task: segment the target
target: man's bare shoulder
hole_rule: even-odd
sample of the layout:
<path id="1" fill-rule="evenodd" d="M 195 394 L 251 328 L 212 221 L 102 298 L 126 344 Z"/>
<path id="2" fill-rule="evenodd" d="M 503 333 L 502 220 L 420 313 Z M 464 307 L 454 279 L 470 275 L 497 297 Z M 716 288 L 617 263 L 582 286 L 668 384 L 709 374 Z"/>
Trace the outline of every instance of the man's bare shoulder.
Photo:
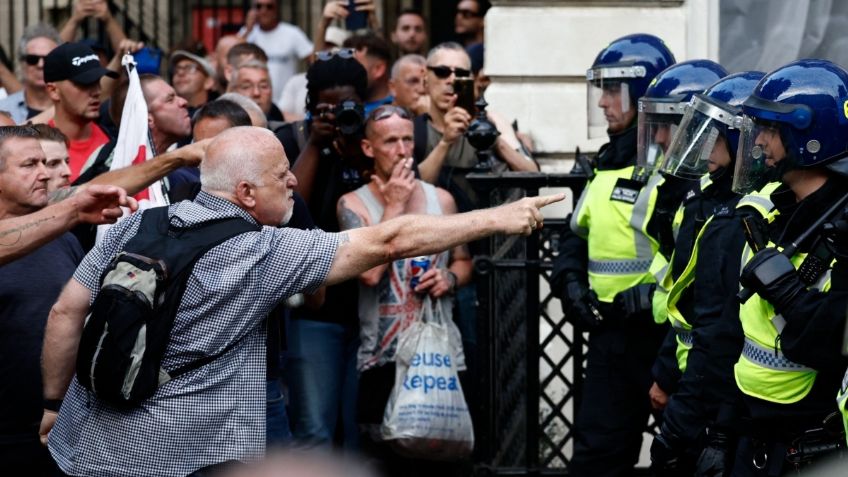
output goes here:
<path id="1" fill-rule="evenodd" d="M 437 186 L 436 189 L 437 197 L 444 214 L 450 214 L 457 213 L 457 208 L 456 203 L 452 195 L 446 190 Z"/>
<path id="2" fill-rule="evenodd" d="M 371 225 L 366 208 L 364 204 L 355 191 L 344 194 L 337 203 L 337 216 L 341 230 L 347 230 L 355 228 L 365 227 Z"/>

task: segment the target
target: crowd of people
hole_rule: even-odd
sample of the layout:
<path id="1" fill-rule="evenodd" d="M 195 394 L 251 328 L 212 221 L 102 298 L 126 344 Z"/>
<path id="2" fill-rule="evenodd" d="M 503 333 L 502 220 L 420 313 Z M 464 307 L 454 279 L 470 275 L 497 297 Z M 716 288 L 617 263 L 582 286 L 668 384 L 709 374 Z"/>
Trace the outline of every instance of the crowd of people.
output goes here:
<path id="1" fill-rule="evenodd" d="M 16 52 L 19 75 L 0 67 L 0 197 L 0 346 L 7 385 L 0 392 L 0 453 L 15 475 L 212 476 L 261 472 L 274 462 L 243 468 L 272 448 L 339 448 L 372 461 L 383 475 L 465 475 L 467 466 L 403 454 L 384 438 L 385 421 L 401 368 L 399 342 L 430 306 L 439 310 L 460 380 L 473 378 L 476 367 L 476 293 L 471 266 L 478 240 L 497 233 L 529 234 L 543 226 L 541 208 L 565 196 L 535 197 L 486 210 L 467 177 L 483 157 L 465 134 L 478 112 L 459 101 L 461 83 L 471 82 L 478 98 L 488 85 L 483 63 L 485 0 L 460 0 L 454 21 L 458 41 L 428 46 L 427 19 L 416 10 L 403 10 L 384 38 L 371 0 L 327 1 L 313 39 L 280 19 L 276 0 L 254 0 L 238 33 L 219 37 L 213 52 L 199 51 L 192 40 L 171 50 L 162 65 L 140 60 L 147 46 L 126 36 L 103 0 L 75 0 L 70 19 L 59 29 L 44 23 L 26 26 Z M 659 476 L 785 475 L 843 451 L 848 418 L 843 335 L 848 307 L 845 264 L 847 242 L 848 72 L 827 60 L 799 60 L 768 73 L 749 71 L 731 74 L 713 60 L 678 61 L 660 38 L 636 33 L 616 40 L 602 50 L 588 70 L 589 136 L 610 138 L 593 159 L 576 161 L 589 180 L 561 236 L 550 284 L 575 330 L 589 332 L 586 374 L 575 419 L 570 476 L 628 476 L 637 460 L 650 414 L 660 427 L 651 447 L 652 471 Z M 499 132 L 485 162 L 496 171 L 538 171 L 530 141 L 494 110 L 486 113 Z M 161 342 L 152 325 L 126 337 L 107 311 L 145 304 L 170 323 Z M 127 155 L 121 139 L 134 96 L 144 103 L 149 150 Z M 128 362 L 113 396 L 99 354 L 129 338 Z M 91 17 L 102 23 L 110 45 L 78 38 L 80 24 Z M 339 469 L 337 464 L 288 456 L 293 468 Z M 351 31 L 337 27 L 352 15 L 362 15 L 366 28 Z M 145 244 L 162 252 L 162 260 L 139 259 Z M 145 209 L 158 194 L 170 205 Z M 93 322 L 107 322 L 92 342 Z M 159 359 L 145 354 L 161 343 Z M 154 383 L 146 395 L 136 385 Z"/>
<path id="2" fill-rule="evenodd" d="M 192 40 L 172 49 L 161 64 L 150 63 L 149 46 L 127 37 L 103 0 L 75 0 L 69 20 L 58 28 L 43 22 L 25 27 L 16 52 L 17 77 L 4 66 L 0 73 L 5 98 L 0 99 L 0 281 L 4 371 L 9 386 L 2 393 L 2 456 L 15 475 L 216 475 L 262 455 L 266 447 L 339 448 L 368 457 L 385 475 L 449 473 L 454 466 L 401 457 L 381 440 L 379 427 L 394 383 L 397 340 L 428 306 L 447 310 L 453 352 L 471 368 L 475 311 L 469 243 L 494 233 L 528 233 L 542 226 L 539 208 L 561 196 L 520 201 L 501 208 L 483 210 L 464 174 L 478 164 L 476 152 L 464 136 L 475 113 L 457 106 L 453 81 L 482 79 L 483 18 L 490 4 L 481 0 L 464 0 L 456 16 L 457 41 L 428 46 L 427 20 L 418 10 L 401 11 L 388 38 L 381 36 L 372 0 L 328 2 L 311 40 L 296 26 L 280 21 L 276 0 L 254 0 L 238 33 L 220 37 L 213 52 L 200 51 Z M 81 375 L 87 314 L 97 317 L 112 259 L 150 239 L 156 215 L 140 210 L 158 193 L 170 203 L 163 231 L 205 229 L 208 223 L 236 219 L 246 231 L 204 250 L 190 266 L 191 277 L 181 289 L 160 370 L 172 377 L 131 410 L 108 403 L 99 374 Z M 501 133 L 491 150 L 501 170 L 539 170 L 510 124 L 492 112 Z M 126 158 L 121 142 L 136 76 L 145 108 L 149 150 Z M 79 38 L 80 26 L 91 19 L 100 22 L 110 44 Z M 353 13 L 367 16 L 367 28 L 351 32 L 337 26 Z M 428 258 L 429 268 L 413 277 L 411 256 Z M 196 356 L 212 356 L 195 369 Z M 487 83 L 476 82 L 479 97 Z"/>

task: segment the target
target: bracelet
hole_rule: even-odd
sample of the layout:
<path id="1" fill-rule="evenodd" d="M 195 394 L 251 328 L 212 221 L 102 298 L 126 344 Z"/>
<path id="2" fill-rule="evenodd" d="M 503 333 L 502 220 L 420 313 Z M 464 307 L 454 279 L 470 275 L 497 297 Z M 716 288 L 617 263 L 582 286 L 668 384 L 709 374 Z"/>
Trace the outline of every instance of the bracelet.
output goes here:
<path id="1" fill-rule="evenodd" d="M 449 294 L 453 294 L 456 292 L 457 284 L 457 275 L 453 272 L 449 270 L 446 270 L 448 275 L 449 288 L 448 291 Z"/>
<path id="2" fill-rule="evenodd" d="M 43 399 L 43 409 L 51 411 L 58 413 L 61 407 L 63 400 L 61 399 Z"/>

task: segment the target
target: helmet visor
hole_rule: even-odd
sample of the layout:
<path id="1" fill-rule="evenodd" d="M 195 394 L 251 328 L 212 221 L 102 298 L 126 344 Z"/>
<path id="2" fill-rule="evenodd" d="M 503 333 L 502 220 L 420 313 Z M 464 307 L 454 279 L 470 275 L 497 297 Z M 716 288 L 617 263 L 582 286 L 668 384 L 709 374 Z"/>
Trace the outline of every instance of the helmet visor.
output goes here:
<path id="1" fill-rule="evenodd" d="M 667 154 L 660 168 L 662 172 L 686 179 L 697 179 L 711 171 L 711 164 L 716 168 L 729 166 L 731 161 L 723 133 L 728 127 L 732 127 L 736 112 L 727 110 L 696 95 L 689 104 L 673 138 Z"/>
<path id="2" fill-rule="evenodd" d="M 644 76 L 644 66 L 622 66 L 620 67 L 601 67 L 589 69 L 587 73 L 587 130 L 589 139 L 607 136 L 611 121 L 618 121 L 631 110 L 631 97 L 627 79 Z"/>
<path id="3" fill-rule="evenodd" d="M 668 151 L 678 126 L 683 107 L 683 103 L 658 101 L 642 98 L 639 102 L 637 146 L 637 166 L 649 175 L 659 167 Z"/>
<path id="4" fill-rule="evenodd" d="M 755 122 L 750 116 L 744 115 L 738 119 L 738 127 L 740 134 L 734 177 L 732 188 L 734 192 L 745 194 L 760 190 L 768 181 L 780 180 L 779 171 L 788 169 L 790 159 L 784 146 L 779 127 L 773 123 L 765 123 Z"/>

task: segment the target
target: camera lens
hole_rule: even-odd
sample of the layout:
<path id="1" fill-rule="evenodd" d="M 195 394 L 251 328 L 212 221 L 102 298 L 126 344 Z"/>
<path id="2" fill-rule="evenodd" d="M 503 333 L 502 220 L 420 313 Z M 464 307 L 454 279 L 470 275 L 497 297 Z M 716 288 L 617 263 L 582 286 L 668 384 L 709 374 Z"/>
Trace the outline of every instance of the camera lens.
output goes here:
<path id="1" fill-rule="evenodd" d="M 364 124 L 364 109 L 361 105 L 353 101 L 345 101 L 336 108 L 335 113 L 337 126 L 343 135 L 353 135 L 359 133 Z"/>

